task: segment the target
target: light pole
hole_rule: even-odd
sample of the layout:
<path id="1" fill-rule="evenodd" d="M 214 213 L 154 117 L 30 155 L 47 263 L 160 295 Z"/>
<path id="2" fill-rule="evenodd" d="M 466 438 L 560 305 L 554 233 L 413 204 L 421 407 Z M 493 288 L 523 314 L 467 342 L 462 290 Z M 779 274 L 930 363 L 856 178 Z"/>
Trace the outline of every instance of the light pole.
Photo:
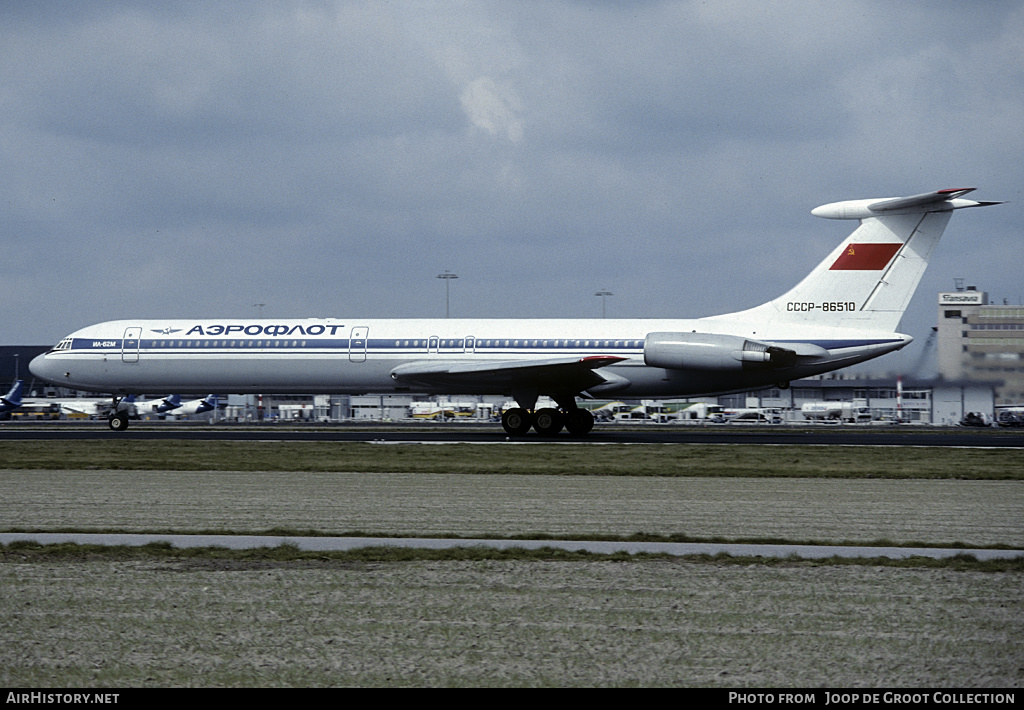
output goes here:
<path id="1" fill-rule="evenodd" d="M 615 294 L 607 290 L 600 290 L 593 295 L 600 296 L 602 300 L 602 318 L 606 318 L 606 306 L 605 301 L 607 296 L 611 296 Z"/>
<path id="2" fill-rule="evenodd" d="M 445 269 L 444 273 L 438 275 L 436 278 L 445 280 L 446 289 L 446 318 L 450 318 L 450 280 L 459 278 L 456 274 L 452 273 Z"/>

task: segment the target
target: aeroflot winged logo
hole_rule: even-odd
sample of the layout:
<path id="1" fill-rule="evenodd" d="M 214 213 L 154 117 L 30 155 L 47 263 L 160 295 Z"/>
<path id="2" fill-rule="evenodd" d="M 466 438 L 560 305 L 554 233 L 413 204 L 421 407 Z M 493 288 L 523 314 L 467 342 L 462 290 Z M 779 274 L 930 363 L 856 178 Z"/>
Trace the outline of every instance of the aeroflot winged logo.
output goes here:
<path id="1" fill-rule="evenodd" d="M 885 268 L 902 245 L 901 243 L 851 243 L 831 266 L 829 270 L 881 270 Z"/>

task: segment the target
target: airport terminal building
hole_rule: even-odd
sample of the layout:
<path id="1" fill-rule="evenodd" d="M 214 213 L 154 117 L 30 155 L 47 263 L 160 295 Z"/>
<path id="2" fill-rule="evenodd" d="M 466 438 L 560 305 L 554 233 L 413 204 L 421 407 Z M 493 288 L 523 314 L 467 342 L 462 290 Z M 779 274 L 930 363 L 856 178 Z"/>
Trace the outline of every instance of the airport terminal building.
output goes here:
<path id="1" fill-rule="evenodd" d="M 1024 405 L 1024 306 L 990 304 L 987 293 L 968 287 L 963 290 L 938 294 L 939 307 L 937 331 L 937 367 L 939 376 L 946 381 L 980 383 L 990 383 L 995 389 L 996 405 Z"/>

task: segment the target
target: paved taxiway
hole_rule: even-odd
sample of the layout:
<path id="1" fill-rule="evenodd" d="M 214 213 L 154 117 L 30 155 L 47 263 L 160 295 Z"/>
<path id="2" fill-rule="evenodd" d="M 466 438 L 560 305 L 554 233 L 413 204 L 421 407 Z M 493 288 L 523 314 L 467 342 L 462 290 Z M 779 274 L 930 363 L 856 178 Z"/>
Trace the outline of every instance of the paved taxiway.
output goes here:
<path id="1" fill-rule="evenodd" d="M 308 550 L 347 550 L 370 546 L 394 546 L 436 549 L 467 546 L 540 548 L 545 547 L 605 554 L 617 552 L 667 554 L 676 556 L 725 553 L 735 556 L 825 558 L 834 556 L 859 558 L 923 556 L 937 558 L 966 554 L 982 559 L 1024 557 L 1024 551 L 905 547 L 612 542 L 496 540 L 489 539 L 221 536 L 181 535 L 0 533 L 0 543 L 31 539 L 43 543 L 69 542 L 109 545 L 140 545 L 163 540 L 179 547 L 201 547 L 256 548 L 292 544 Z M 958 428 L 831 426 L 807 427 L 711 427 L 645 426 L 626 428 L 599 427 L 583 441 L 566 436 L 547 438 L 530 435 L 514 441 L 518 443 L 613 444 L 706 444 L 918 446 L 999 448 L 1012 447 L 1024 448 L 1024 432 L 1015 430 L 978 430 Z M 504 443 L 508 440 L 497 427 L 461 425 L 413 426 L 380 424 L 349 426 L 214 426 L 199 424 L 136 424 L 128 432 L 112 433 L 101 423 L 32 425 L 26 421 L 0 426 L 0 441 L 29 440 L 87 440 L 91 439 L 229 441 L 358 441 L 382 444 L 421 443 Z"/>
<path id="2" fill-rule="evenodd" d="M 643 425 L 634 427 L 612 427 L 599 424 L 587 438 L 577 439 L 564 433 L 555 437 L 542 437 L 533 433 L 511 440 L 516 443 L 617 444 L 636 443 L 659 444 L 732 444 L 909 446 L 995 448 L 1024 448 L 1024 429 L 980 429 L 953 427 L 891 426 L 783 426 L 779 425 L 747 426 L 718 425 L 710 426 Z M 141 440 L 248 441 L 344 441 L 387 443 L 413 442 L 422 443 L 504 443 L 510 440 L 498 425 L 440 424 L 433 426 L 376 423 L 355 425 L 212 425 L 197 423 L 135 423 L 125 432 L 111 432 L 103 422 L 69 423 L 0 422 L 0 441 L 32 440 L 61 441 L 106 439 Z"/>
<path id="3" fill-rule="evenodd" d="M 679 543 L 477 539 L 337 537 L 288 537 L 233 535 L 172 535 L 150 534 L 0 533 L 0 543 L 7 544 L 18 541 L 33 541 L 43 544 L 73 543 L 86 545 L 135 546 L 166 542 L 177 548 L 221 547 L 231 549 L 271 548 L 287 544 L 308 551 L 345 551 L 371 547 L 393 547 L 436 550 L 475 547 L 502 549 L 522 548 L 532 550 L 548 548 L 577 552 L 582 551 L 598 554 L 630 553 L 664 554 L 674 556 L 727 554 L 732 556 L 749 557 L 818 559 L 835 557 L 904 559 L 910 557 L 945 558 L 969 554 L 980 560 L 1024 558 L 1024 550 L 908 547 L 706 543 Z"/>

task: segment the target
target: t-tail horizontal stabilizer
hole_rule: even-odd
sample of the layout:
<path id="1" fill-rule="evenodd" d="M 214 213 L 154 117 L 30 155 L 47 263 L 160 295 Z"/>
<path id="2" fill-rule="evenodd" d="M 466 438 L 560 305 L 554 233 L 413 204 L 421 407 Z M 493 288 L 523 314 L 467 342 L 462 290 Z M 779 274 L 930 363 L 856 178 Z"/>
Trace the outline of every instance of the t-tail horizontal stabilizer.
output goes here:
<path id="1" fill-rule="evenodd" d="M 812 210 L 813 215 L 830 219 L 858 219 L 860 225 L 800 283 L 784 295 L 759 307 L 736 314 L 730 318 L 758 323 L 762 332 L 768 324 L 775 326 L 800 325 L 894 332 L 924 272 L 930 257 L 955 209 L 1002 204 L 962 199 L 975 188 L 955 188 L 904 197 L 844 201 L 823 205 Z"/>
<path id="2" fill-rule="evenodd" d="M 820 206 L 811 211 L 814 216 L 830 219 L 865 219 L 887 215 L 918 213 L 934 211 L 944 211 L 969 207 L 998 205 L 1003 202 L 989 201 L 983 202 L 960 199 L 963 195 L 973 192 L 976 188 L 951 188 L 907 197 L 842 201 Z"/>

